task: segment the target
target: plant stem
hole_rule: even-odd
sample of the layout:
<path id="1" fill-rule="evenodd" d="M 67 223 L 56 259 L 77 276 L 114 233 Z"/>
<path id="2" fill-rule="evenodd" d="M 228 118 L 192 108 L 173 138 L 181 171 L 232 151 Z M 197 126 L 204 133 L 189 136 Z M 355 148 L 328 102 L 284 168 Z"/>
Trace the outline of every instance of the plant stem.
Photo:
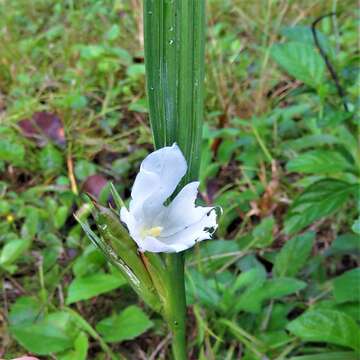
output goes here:
<path id="1" fill-rule="evenodd" d="M 169 282 L 168 285 L 168 306 L 166 310 L 166 315 L 169 327 L 172 333 L 172 347 L 174 358 L 176 360 L 187 360 L 186 349 L 186 304 L 185 297 L 184 274 L 184 259 L 182 254 L 168 254 L 166 257 L 167 266 L 169 270 L 168 277 Z"/>

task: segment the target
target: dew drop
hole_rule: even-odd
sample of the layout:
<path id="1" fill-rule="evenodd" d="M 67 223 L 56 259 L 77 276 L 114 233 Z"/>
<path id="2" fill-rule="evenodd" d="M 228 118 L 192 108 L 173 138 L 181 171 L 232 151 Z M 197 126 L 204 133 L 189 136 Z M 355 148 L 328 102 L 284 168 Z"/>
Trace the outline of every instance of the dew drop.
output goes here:
<path id="1" fill-rule="evenodd" d="M 173 45 L 174 44 L 174 40 L 172 38 L 169 42 L 169 45 Z"/>
<path id="2" fill-rule="evenodd" d="M 169 29 L 170 32 L 173 32 L 174 31 L 174 27 L 172 25 Z"/>

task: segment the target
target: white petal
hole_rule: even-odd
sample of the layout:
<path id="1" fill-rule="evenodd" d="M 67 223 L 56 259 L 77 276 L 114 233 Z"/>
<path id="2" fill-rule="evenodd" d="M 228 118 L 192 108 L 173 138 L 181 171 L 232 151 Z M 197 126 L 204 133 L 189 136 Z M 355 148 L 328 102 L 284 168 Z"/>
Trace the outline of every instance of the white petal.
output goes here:
<path id="1" fill-rule="evenodd" d="M 186 185 L 175 198 L 172 202 L 167 209 L 167 214 L 166 218 L 162 224 L 164 230 L 161 235 L 165 237 L 172 235 L 181 230 L 201 220 L 213 207 L 207 207 L 195 206 L 195 201 L 197 197 L 199 182 L 193 182 Z"/>
<path id="2" fill-rule="evenodd" d="M 186 172 L 187 168 L 186 161 L 181 151 L 177 145 L 173 143 L 173 146 L 162 148 L 148 155 L 141 164 L 140 171 L 135 180 L 131 195 L 132 199 L 130 206 L 130 211 L 136 217 L 143 217 L 145 220 L 154 219 L 154 215 L 158 215 L 159 211 L 163 209 L 163 203 L 168 199 L 175 189 Z"/>
<path id="3" fill-rule="evenodd" d="M 210 239 L 212 234 L 217 228 L 216 218 L 216 214 L 214 210 L 210 211 L 211 212 L 203 216 L 201 220 L 189 226 L 185 229 L 178 232 L 170 236 L 165 237 L 161 236 L 159 238 L 160 241 L 166 243 L 169 247 L 173 248 L 175 252 L 179 252 L 187 249 L 195 245 L 194 244 L 203 240 Z M 209 230 L 212 229 L 211 233 Z"/>
<path id="4" fill-rule="evenodd" d="M 130 235 L 134 240 L 137 238 L 139 238 L 139 229 L 140 229 L 139 225 L 134 217 L 126 208 L 127 207 L 122 207 L 120 211 L 120 220 L 126 224 L 129 231 Z"/>
<path id="5" fill-rule="evenodd" d="M 169 244 L 167 244 L 161 241 L 154 237 L 148 236 L 144 237 L 146 238 L 139 240 L 141 241 L 136 241 L 139 247 L 139 251 L 143 252 L 146 251 L 157 253 L 162 252 L 170 253 L 171 252 L 177 252 L 177 247 L 175 243 L 175 245 Z"/>

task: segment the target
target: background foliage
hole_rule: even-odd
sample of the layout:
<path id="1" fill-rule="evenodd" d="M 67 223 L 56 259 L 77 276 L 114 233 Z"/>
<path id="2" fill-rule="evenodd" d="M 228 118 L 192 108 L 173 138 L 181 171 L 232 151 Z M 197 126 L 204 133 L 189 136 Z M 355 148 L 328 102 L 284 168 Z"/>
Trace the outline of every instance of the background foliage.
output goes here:
<path id="1" fill-rule="evenodd" d="M 356 359 L 359 350 L 359 272 L 358 265 L 360 222 L 358 215 L 359 151 L 355 116 L 359 83 L 356 22 L 351 1 L 216 1 L 208 1 L 206 93 L 201 175 L 201 202 L 221 205 L 224 210 L 216 240 L 203 243 L 187 254 L 186 279 L 189 324 L 188 335 L 190 357 L 194 359 L 288 359 L 301 360 Z M 2 281 L 0 322 L 2 338 L 1 356 L 8 359 L 27 352 L 45 359 L 165 359 L 170 354 L 168 332 L 160 319 L 141 303 L 120 275 L 89 242 L 72 216 L 74 211 L 88 212 L 82 196 L 86 191 L 106 204 L 109 194 L 107 181 L 112 180 L 125 199 L 140 162 L 152 148 L 145 95 L 141 4 L 140 0 L 122 1 L 88 0 L 55 2 L 50 0 L 0 2 L 0 218 L 0 270 Z M 317 18 L 332 11 L 339 13 L 336 17 L 325 17 L 317 26 L 319 43 L 334 68 L 345 96 L 341 97 L 314 40 L 310 24 Z"/>

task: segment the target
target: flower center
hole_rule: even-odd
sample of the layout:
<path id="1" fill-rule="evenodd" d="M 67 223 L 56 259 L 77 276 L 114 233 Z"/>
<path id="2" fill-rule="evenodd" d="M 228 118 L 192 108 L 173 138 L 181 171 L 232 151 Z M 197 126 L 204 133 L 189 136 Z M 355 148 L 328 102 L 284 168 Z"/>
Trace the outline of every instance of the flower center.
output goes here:
<path id="1" fill-rule="evenodd" d="M 161 233 L 163 229 L 164 228 L 160 226 L 156 226 L 149 229 L 143 229 L 141 232 L 141 234 L 143 238 L 147 236 L 158 237 Z"/>

